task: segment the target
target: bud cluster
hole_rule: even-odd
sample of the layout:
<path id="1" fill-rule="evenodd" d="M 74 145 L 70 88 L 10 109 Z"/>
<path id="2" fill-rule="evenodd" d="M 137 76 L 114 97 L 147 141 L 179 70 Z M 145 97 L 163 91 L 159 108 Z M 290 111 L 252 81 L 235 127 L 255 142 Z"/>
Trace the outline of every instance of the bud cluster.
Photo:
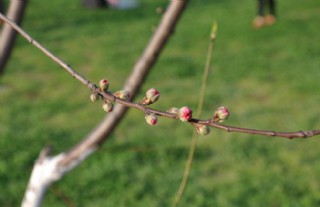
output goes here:
<path id="1" fill-rule="evenodd" d="M 154 103 L 159 99 L 160 95 L 159 91 L 153 87 L 146 92 L 145 96 L 142 101 L 138 102 L 142 105 L 149 105 Z M 158 117 L 157 114 L 153 113 L 151 113 L 147 112 L 145 115 L 145 119 L 148 124 L 151 125 L 156 125 L 158 120 L 157 117 Z"/>
<path id="2" fill-rule="evenodd" d="M 92 102 L 96 102 L 102 94 L 102 93 L 106 93 L 110 95 L 112 95 L 112 94 L 109 90 L 108 92 L 109 86 L 109 81 L 105 79 L 103 79 L 99 81 L 99 91 L 94 91 L 90 96 L 90 98 Z M 114 108 L 114 103 L 110 100 L 105 99 L 104 98 L 102 107 L 104 111 L 108 112 L 112 112 Z M 121 90 L 114 93 L 113 96 L 121 99 L 126 100 L 130 98 L 130 92 L 126 90 Z"/>
<path id="3" fill-rule="evenodd" d="M 103 110 L 107 112 L 112 112 L 114 108 L 114 104 L 113 101 L 117 100 L 116 98 L 124 100 L 128 100 L 130 97 L 130 92 L 126 90 L 121 90 L 113 93 L 113 99 L 110 100 L 105 98 L 102 106 Z M 175 118 L 179 119 L 184 122 L 189 122 L 192 118 L 192 111 L 188 106 L 184 106 L 180 108 L 172 107 L 167 111 L 176 115 Z M 99 83 L 99 91 L 95 90 L 93 94 L 90 95 L 90 99 L 94 102 L 100 99 L 98 98 L 106 93 L 112 96 L 112 92 L 108 91 L 109 87 L 109 81 L 105 79 L 101 79 Z M 138 104 L 145 105 L 149 105 L 155 103 L 159 99 L 160 95 L 159 91 L 154 88 L 150 88 L 146 93 L 144 99 Z M 213 122 L 222 122 L 225 120 L 227 120 L 230 114 L 229 110 L 226 107 L 222 106 L 215 111 L 211 120 L 208 120 L 208 123 Z M 150 125 L 156 125 L 158 121 L 158 114 L 149 112 L 146 109 L 145 118 L 146 122 Z M 208 135 L 210 132 L 210 127 L 202 124 L 192 123 L 195 127 L 198 134 L 203 135 Z"/>
<path id="4" fill-rule="evenodd" d="M 192 117 L 192 111 L 189 107 L 185 106 L 180 108 L 173 107 L 167 110 L 167 112 L 176 114 L 177 116 L 181 121 L 185 122 L 189 121 Z"/>

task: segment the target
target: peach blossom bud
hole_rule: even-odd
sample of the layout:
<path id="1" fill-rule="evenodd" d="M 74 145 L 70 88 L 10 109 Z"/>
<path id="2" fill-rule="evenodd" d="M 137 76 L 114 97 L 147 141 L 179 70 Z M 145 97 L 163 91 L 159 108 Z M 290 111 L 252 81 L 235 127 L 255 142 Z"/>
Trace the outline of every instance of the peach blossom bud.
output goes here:
<path id="1" fill-rule="evenodd" d="M 146 92 L 146 95 L 141 103 L 141 104 L 145 105 L 149 105 L 155 102 L 159 99 L 160 95 L 159 91 L 155 90 L 157 89 L 152 88 L 150 89 Z"/>
<path id="2" fill-rule="evenodd" d="M 130 92 L 126 90 L 120 90 L 122 91 L 118 91 L 114 93 L 114 97 L 115 96 L 121 99 L 125 100 L 129 99 L 130 96 Z"/>
<path id="3" fill-rule="evenodd" d="M 150 125 L 154 125 L 157 124 L 157 115 L 153 113 L 149 113 L 145 115 L 146 122 Z"/>
<path id="4" fill-rule="evenodd" d="M 107 112 L 112 112 L 114 107 L 112 102 L 108 100 L 104 102 L 103 106 L 102 106 L 104 111 Z"/>
<path id="5" fill-rule="evenodd" d="M 191 119 L 192 117 L 192 110 L 186 106 L 185 106 L 179 109 L 179 117 L 181 121 L 185 122 Z"/>
<path id="6" fill-rule="evenodd" d="M 210 127 L 209 127 L 206 125 L 197 125 L 196 128 L 197 133 L 204 136 L 209 134 L 210 132 Z"/>
<path id="7" fill-rule="evenodd" d="M 99 100 L 99 94 L 98 93 L 94 93 L 90 95 L 90 98 L 92 102 L 97 102 L 95 101 Z"/>
<path id="8" fill-rule="evenodd" d="M 101 91 L 105 92 L 106 91 L 108 90 L 109 86 L 109 81 L 105 79 L 101 79 L 103 80 L 100 80 L 99 84 L 100 90 Z"/>
<path id="9" fill-rule="evenodd" d="M 225 107 L 223 106 L 219 108 L 214 112 L 213 119 L 212 118 L 213 122 L 224 122 L 222 121 L 227 120 L 230 114 L 229 110 Z"/>
<path id="10" fill-rule="evenodd" d="M 169 109 L 168 108 L 167 112 L 177 114 L 179 114 L 179 108 L 173 107 Z"/>
<path id="11" fill-rule="evenodd" d="M 152 88 L 150 89 L 146 92 L 146 95 L 147 99 L 148 99 L 153 103 L 157 101 L 159 99 L 160 95 L 159 91 L 155 90 L 157 89 Z"/>

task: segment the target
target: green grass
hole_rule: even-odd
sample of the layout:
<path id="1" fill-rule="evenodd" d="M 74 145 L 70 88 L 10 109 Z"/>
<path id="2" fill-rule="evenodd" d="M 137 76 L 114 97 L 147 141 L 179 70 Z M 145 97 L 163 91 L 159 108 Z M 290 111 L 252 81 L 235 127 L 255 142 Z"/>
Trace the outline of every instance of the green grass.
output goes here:
<path id="1" fill-rule="evenodd" d="M 274 26 L 257 30 L 250 28 L 255 14 L 255 1 L 222 1 L 198 0 L 191 1 L 174 34 L 144 85 L 138 98 L 143 97 L 144 91 L 155 86 L 161 93 L 160 102 L 152 106 L 164 110 L 170 107 L 187 105 L 195 109 L 200 88 L 211 24 L 214 19 L 218 22 L 217 40 L 213 55 L 213 70 L 210 74 L 203 118 L 210 118 L 216 106 L 227 105 L 232 113 L 227 125 L 284 131 L 320 129 L 319 107 L 320 49 L 318 45 L 320 35 L 319 24 L 320 16 L 319 3 L 311 0 L 300 1 L 296 0 L 278 1 L 279 22 Z M 89 91 L 23 39 L 19 37 L 11 59 L 0 82 L 0 206 L 11 207 L 20 205 L 34 162 L 42 148 L 50 144 L 56 153 L 69 149 L 89 133 L 105 115 L 99 103 L 90 103 Z M 208 137 L 199 137 L 189 184 L 180 206 L 254 207 L 259 206 L 277 207 L 320 206 L 320 179 L 319 142 L 317 137 L 304 140 L 291 140 L 222 132 L 214 129 Z M 66 206 L 61 193 L 77 206 L 89 207 L 138 206 L 171 206 L 173 199 L 183 175 L 192 129 L 189 125 L 161 118 L 158 125 L 153 127 L 147 125 L 141 112 L 131 110 L 99 152 L 92 156 L 48 190 L 42 206 Z M 139 57 L 160 17 L 154 10 L 159 6 L 165 6 L 168 1 L 160 0 L 150 1 L 144 0 L 138 9 L 128 11 L 108 10 L 90 10 L 82 8 L 79 1 L 68 1 L 56 0 L 49 3 L 45 1 L 30 1 L 22 27 L 46 47 L 90 80 L 97 83 L 101 78 L 109 78 L 112 90 L 120 89 L 134 63 Z"/>

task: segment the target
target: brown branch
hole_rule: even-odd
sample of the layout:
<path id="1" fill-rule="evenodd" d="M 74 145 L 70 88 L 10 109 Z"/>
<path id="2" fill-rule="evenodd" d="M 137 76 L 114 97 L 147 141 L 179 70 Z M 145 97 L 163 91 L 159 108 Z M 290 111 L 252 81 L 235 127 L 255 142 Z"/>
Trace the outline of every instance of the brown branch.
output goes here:
<path id="1" fill-rule="evenodd" d="M 281 132 L 265 130 L 261 130 L 246 128 L 231 126 L 220 124 L 213 122 L 210 120 L 202 120 L 194 118 L 190 120 L 189 119 L 189 123 L 193 125 L 198 124 L 206 125 L 229 132 L 236 132 L 250 134 L 267 136 L 287 138 L 289 139 L 298 138 L 307 138 L 315 136 L 320 134 L 320 130 L 301 131 L 293 132 Z M 133 103 L 129 101 L 123 100 L 113 96 L 112 94 L 106 93 L 100 93 L 103 97 L 109 100 L 113 100 L 118 103 L 119 103 L 124 106 L 137 109 L 142 111 L 145 113 L 154 113 L 160 116 L 161 116 L 172 119 L 178 119 L 180 118 L 176 115 L 178 114 L 158 110 L 151 108 L 135 103 Z"/>
<path id="2" fill-rule="evenodd" d="M 112 95 L 105 93 L 100 93 L 104 98 L 115 101 L 121 104 L 125 107 L 118 105 L 113 113 L 108 116 L 101 126 L 94 130 L 86 141 L 86 146 L 88 142 L 92 144 L 101 144 L 104 140 L 113 130 L 114 126 L 110 127 L 110 121 L 116 123 L 123 115 L 126 107 L 135 108 L 147 112 L 151 112 L 168 118 L 177 119 L 177 115 L 172 113 L 157 110 L 117 98 Z M 206 120 L 193 119 L 188 122 L 206 125 L 229 132 L 235 132 L 267 136 L 289 138 L 289 139 L 298 138 L 309 138 L 320 134 L 320 130 L 301 131 L 293 132 L 281 132 L 265 130 L 260 130 L 230 126 L 210 122 Z M 64 68 L 75 78 L 87 86 L 94 92 L 98 92 L 99 90 L 95 85 L 81 76 L 72 69 L 70 65 L 66 64 L 48 51 L 13 22 L 5 18 L 0 12 L 0 18 L 11 25 L 15 29 L 31 43 L 37 47 L 56 62 Z M 134 71 L 147 71 L 146 66 L 143 62 L 150 62 L 152 59 L 155 63 L 155 52 L 150 49 L 146 49 L 142 57 L 135 66 L 132 74 L 125 85 L 127 90 L 132 88 L 132 99 L 139 89 L 141 83 L 134 85 L 134 81 L 137 76 L 140 80 L 145 78 L 147 72 L 145 72 L 139 77 L 139 73 Z M 160 37 L 152 39 L 149 45 L 154 45 L 153 40 Z M 179 5 L 180 11 L 184 5 Z M 171 1 L 179 3 L 185 1 Z M 105 128 L 99 132 L 98 128 Z M 166 35 L 170 34 L 167 29 Z M 144 68 L 139 70 L 136 68 Z M 78 147 L 85 143 L 81 143 Z M 159 44 L 158 45 L 164 46 L 165 45 Z"/>
<path id="3" fill-rule="evenodd" d="M 132 73 L 125 84 L 125 89 L 130 90 L 132 94 L 131 99 L 133 99 L 139 89 L 149 70 L 153 65 L 155 63 L 159 53 L 165 44 L 184 8 L 186 1 L 180 0 L 173 0 L 170 5 L 159 27 L 142 56 L 135 66 Z M 81 149 L 86 146 L 99 145 L 105 140 L 112 131 L 118 122 L 125 113 L 127 107 L 135 108 L 145 112 L 151 112 L 168 118 L 177 119 L 177 115 L 172 113 L 157 110 L 117 98 L 112 95 L 105 93 L 99 93 L 105 98 L 122 104 L 117 106 L 114 112 L 106 118 L 98 128 L 93 131 L 90 136 L 68 153 L 70 155 L 65 157 L 72 159 L 73 157 L 77 157 L 81 153 Z M 236 132 L 268 136 L 288 138 L 306 138 L 318 135 L 320 134 L 320 130 L 316 130 L 292 132 L 282 132 L 244 128 L 225 125 L 214 123 L 206 120 L 193 119 L 189 121 L 192 124 L 201 124 L 206 125 L 229 132 Z M 84 84 L 94 92 L 98 92 L 99 90 L 96 86 L 73 70 L 70 65 L 67 64 L 51 53 L 26 33 L 18 26 L 0 13 L 0 19 L 2 19 L 9 24 L 30 42 L 38 48 L 67 71 L 75 78 Z M 66 159 L 64 162 L 68 162 Z"/>
<path id="4" fill-rule="evenodd" d="M 224 130 L 228 132 L 236 132 L 250 134 L 268 136 L 275 137 L 279 137 L 291 139 L 296 138 L 307 138 L 315 136 L 320 134 L 320 130 L 299 131 L 295 132 L 281 132 L 265 130 L 261 130 L 246 128 L 237 127 L 225 125 L 214 123 L 208 123 L 208 121 L 198 120 L 191 120 L 197 123 L 207 125 L 216 128 Z"/>
<path id="5" fill-rule="evenodd" d="M 93 84 L 89 81 L 76 72 L 69 64 L 67 64 L 56 56 L 54 55 L 48 50 L 38 42 L 35 40 L 13 21 L 7 18 L 2 14 L 0 12 L 0 18 L 13 28 L 30 43 L 36 47 L 41 51 L 55 62 L 58 64 L 69 73 L 76 79 L 85 85 L 92 90 L 96 89 L 95 88 Z"/>

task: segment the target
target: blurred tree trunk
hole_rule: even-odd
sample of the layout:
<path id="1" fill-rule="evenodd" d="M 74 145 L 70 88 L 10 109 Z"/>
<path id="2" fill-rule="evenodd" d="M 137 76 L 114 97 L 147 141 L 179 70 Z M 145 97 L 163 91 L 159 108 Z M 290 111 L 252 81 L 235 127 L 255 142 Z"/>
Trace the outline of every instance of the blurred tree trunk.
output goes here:
<path id="1" fill-rule="evenodd" d="M 0 35 L 0 74 L 2 74 L 9 58 L 15 41 L 16 34 L 17 34 L 15 30 L 7 24 L 4 24 Z M 27 5 L 27 0 L 11 0 L 9 8 L 6 16 L 18 24 L 20 24 L 22 20 L 26 5 Z M 0 0 L 0 11 L 3 12 L 4 10 L 4 6 L 2 0 Z"/>

